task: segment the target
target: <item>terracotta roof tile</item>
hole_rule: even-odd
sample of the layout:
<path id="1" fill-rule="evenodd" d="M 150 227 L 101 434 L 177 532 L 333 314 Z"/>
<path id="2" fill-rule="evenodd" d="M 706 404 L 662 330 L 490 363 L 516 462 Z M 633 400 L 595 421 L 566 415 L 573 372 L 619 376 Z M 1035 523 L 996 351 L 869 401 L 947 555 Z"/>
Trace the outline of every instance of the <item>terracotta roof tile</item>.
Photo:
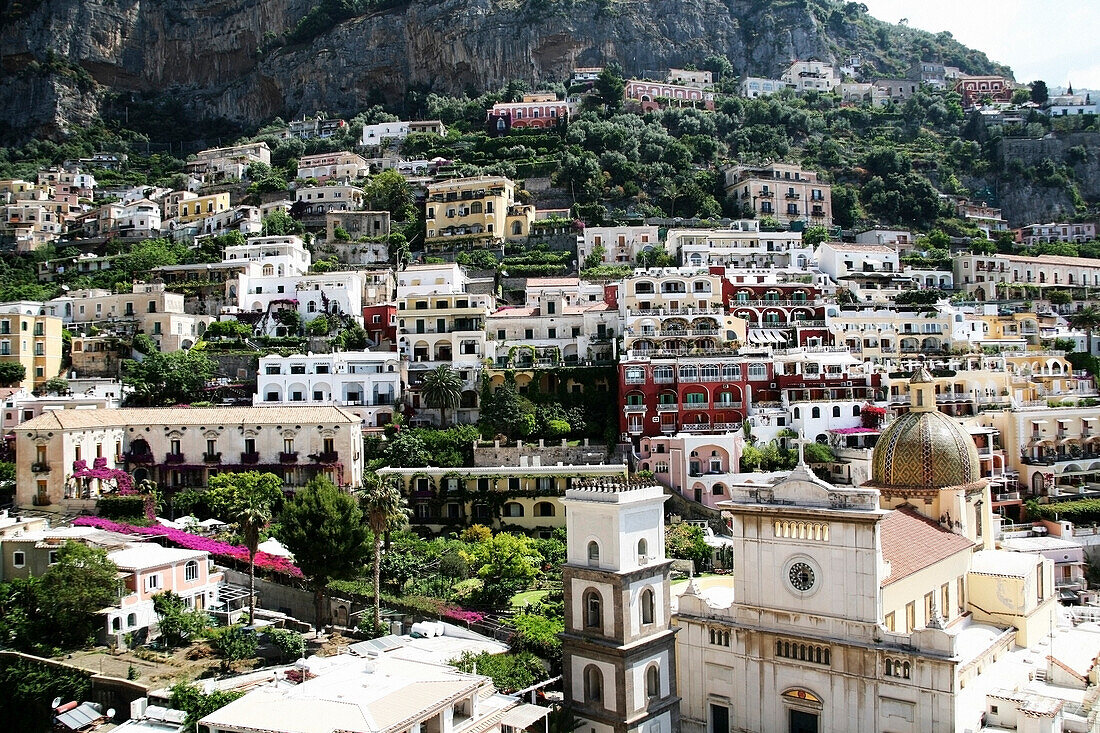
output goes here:
<path id="1" fill-rule="evenodd" d="M 885 586 L 903 579 L 950 556 L 971 549 L 974 543 L 968 539 L 943 528 L 938 524 L 910 510 L 901 509 L 891 512 L 881 523 L 881 543 L 883 559 L 890 563 L 891 574 L 881 582 Z"/>
<path id="2" fill-rule="evenodd" d="M 233 407 L 191 408 L 187 407 L 98 409 L 92 410 L 51 410 L 19 425 L 19 429 L 79 429 L 101 427 L 124 427 L 130 425 L 147 425 L 198 426 L 253 423 L 260 425 L 302 422 L 307 423 L 341 423 L 360 424 L 360 418 L 340 407 L 325 404 L 325 406 Z"/>

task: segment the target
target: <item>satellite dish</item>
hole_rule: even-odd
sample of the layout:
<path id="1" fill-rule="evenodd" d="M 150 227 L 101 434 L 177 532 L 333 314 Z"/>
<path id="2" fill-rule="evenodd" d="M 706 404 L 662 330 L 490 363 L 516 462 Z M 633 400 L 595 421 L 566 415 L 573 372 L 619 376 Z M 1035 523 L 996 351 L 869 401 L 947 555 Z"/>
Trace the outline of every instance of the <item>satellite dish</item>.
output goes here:
<path id="1" fill-rule="evenodd" d="M 56 708 L 60 706 L 62 701 L 61 697 L 55 697 L 52 702 L 51 707 L 56 709 Z"/>
<path id="2" fill-rule="evenodd" d="M 116 714 L 116 710 L 113 708 L 109 708 L 106 713 L 106 717 L 110 720 L 114 719 Z"/>

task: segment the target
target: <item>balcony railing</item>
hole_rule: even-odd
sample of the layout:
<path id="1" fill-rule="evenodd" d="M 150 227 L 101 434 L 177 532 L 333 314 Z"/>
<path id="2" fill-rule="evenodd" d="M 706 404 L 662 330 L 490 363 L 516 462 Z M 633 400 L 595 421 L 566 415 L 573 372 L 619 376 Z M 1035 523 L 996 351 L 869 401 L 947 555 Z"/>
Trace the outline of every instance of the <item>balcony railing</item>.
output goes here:
<path id="1" fill-rule="evenodd" d="M 295 452 L 280 452 L 279 457 L 279 462 L 285 464 L 296 463 L 298 460 L 298 454 L 295 450 Z"/>
<path id="2" fill-rule="evenodd" d="M 327 451 L 317 454 L 309 456 L 318 463 L 336 463 L 339 459 L 339 453 L 336 451 Z"/>
<path id="3" fill-rule="evenodd" d="M 130 453 L 122 454 L 126 462 L 142 465 L 153 464 L 155 461 L 154 456 L 151 452 L 143 453 Z"/>
<path id="4" fill-rule="evenodd" d="M 204 463 L 221 463 L 221 452 L 210 453 L 208 452 L 203 454 L 203 459 Z"/>
<path id="5" fill-rule="evenodd" d="M 687 410 L 705 410 L 710 409 L 710 401 L 704 401 L 702 402 L 687 402 L 681 403 L 681 408 Z"/>
<path id="6" fill-rule="evenodd" d="M 688 424 L 681 427 L 682 432 L 696 433 L 719 432 L 736 432 L 742 430 L 742 423 L 708 423 L 704 424 Z"/>
<path id="7" fill-rule="evenodd" d="M 165 459 L 165 463 L 170 464 L 181 464 L 185 462 L 185 455 L 181 453 L 167 453 Z"/>
<path id="8" fill-rule="evenodd" d="M 51 469 L 48 463 L 40 462 L 34 462 L 31 466 L 32 472 L 37 473 L 49 473 Z"/>
<path id="9" fill-rule="evenodd" d="M 254 452 L 242 452 L 240 455 L 240 459 L 242 464 L 258 464 L 260 456 L 258 452 L 252 451 Z"/>
<path id="10" fill-rule="evenodd" d="M 624 412 L 628 414 L 633 413 L 645 413 L 647 409 L 647 406 L 643 404 L 628 404 L 624 406 Z"/>
<path id="11" fill-rule="evenodd" d="M 727 401 L 717 401 L 713 404 L 715 409 L 741 409 L 743 406 L 743 402 Z"/>
<path id="12" fill-rule="evenodd" d="M 679 407 L 678 403 L 658 403 L 657 408 L 657 412 L 660 413 L 674 412 L 678 411 Z"/>

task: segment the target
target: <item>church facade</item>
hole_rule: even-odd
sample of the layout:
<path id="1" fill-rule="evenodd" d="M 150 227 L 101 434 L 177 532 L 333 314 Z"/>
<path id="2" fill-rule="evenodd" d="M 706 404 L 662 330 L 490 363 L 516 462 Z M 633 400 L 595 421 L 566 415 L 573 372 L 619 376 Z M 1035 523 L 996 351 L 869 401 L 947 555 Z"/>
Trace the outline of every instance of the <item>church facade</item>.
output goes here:
<path id="1" fill-rule="evenodd" d="M 873 481 L 859 488 L 833 486 L 817 478 L 803 463 L 777 482 L 745 474 L 720 507 L 729 518 L 734 544 L 734 574 L 728 578 L 691 581 L 670 610 L 674 636 L 677 729 L 693 733 L 728 733 L 732 731 L 975 731 L 981 728 L 985 703 L 983 672 L 1016 646 L 1034 644 L 1053 623 L 1056 606 L 1051 560 L 992 550 L 990 503 L 970 437 L 951 420 L 942 421 L 923 369 L 912 379 L 912 409 L 885 429 L 873 459 Z M 570 563 L 584 559 L 581 537 L 569 526 Z M 567 606 L 577 611 L 579 584 L 566 581 Z M 599 523 L 609 531 L 616 524 L 605 516 Z M 623 731 L 610 716 L 600 722 Z M 649 513 L 648 520 L 661 524 L 662 518 Z M 586 724 L 580 730 L 607 730 Z M 566 647 L 572 632 L 567 618 Z"/>

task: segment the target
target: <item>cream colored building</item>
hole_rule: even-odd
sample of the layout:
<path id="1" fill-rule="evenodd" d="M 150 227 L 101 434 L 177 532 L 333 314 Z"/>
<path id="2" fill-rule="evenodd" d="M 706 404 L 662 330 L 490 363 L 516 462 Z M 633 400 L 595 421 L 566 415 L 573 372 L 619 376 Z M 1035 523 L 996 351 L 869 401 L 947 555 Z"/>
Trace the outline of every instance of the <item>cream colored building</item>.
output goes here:
<path id="1" fill-rule="evenodd" d="M 25 301 L 0 304 L 0 362 L 18 363 L 25 368 L 25 378 L 13 385 L 30 389 L 59 374 L 62 366 L 62 319 L 44 313 L 41 303 Z"/>
<path id="2" fill-rule="evenodd" d="M 100 329 L 113 328 L 123 333 L 140 332 L 152 338 L 160 350 L 166 352 L 189 348 L 199 340 L 214 317 L 186 313 L 183 294 L 168 292 L 164 283 L 134 283 L 130 292 L 117 294 L 101 289 L 74 291 L 47 302 L 45 306 L 51 314 L 56 312 L 63 322 L 83 332 L 92 326 Z"/>
<path id="3" fill-rule="evenodd" d="M 634 263 L 640 253 L 653 250 L 660 245 L 658 227 L 645 225 L 641 226 L 598 227 L 585 227 L 577 239 L 578 264 L 582 267 L 589 256 L 599 247 L 603 249 L 602 264 L 623 264 Z"/>
<path id="4" fill-rule="evenodd" d="M 206 487 L 210 476 L 220 473 L 253 470 L 274 472 L 282 477 L 286 489 L 301 487 L 317 474 L 325 475 L 340 487 L 359 487 L 363 470 L 361 418 L 337 406 L 308 407 L 133 408 L 50 411 L 20 425 L 16 431 L 17 477 L 16 504 L 23 507 L 56 505 L 64 509 L 93 509 L 98 496 L 118 490 L 117 480 L 74 476 L 81 466 L 127 472 L 135 483 L 147 478 L 168 489 Z"/>
<path id="5" fill-rule="evenodd" d="M 743 320 L 727 316 L 723 293 L 723 278 L 705 269 L 684 267 L 638 270 L 621 282 L 618 303 L 624 330 L 623 348 L 627 351 L 705 349 L 717 349 L 731 341 L 744 341 L 745 329 Z"/>
<path id="6" fill-rule="evenodd" d="M 794 61 L 779 78 L 791 88 L 799 92 L 810 91 L 831 92 L 840 84 L 841 79 L 835 68 L 830 64 L 816 60 Z"/>
<path id="7" fill-rule="evenodd" d="M 1044 289 L 1069 290 L 1100 287 L 1100 261 L 1088 258 L 1047 255 L 1032 257 L 1003 254 L 981 255 L 963 253 L 954 257 L 954 280 L 957 287 L 978 300 L 991 300 L 999 298 L 1029 298 L 1027 286 L 1038 289 L 1041 298 Z"/>
<path id="8" fill-rule="evenodd" d="M 187 161 L 186 168 L 188 172 L 201 177 L 208 182 L 223 180 L 239 180 L 245 177 L 248 167 L 257 162 L 270 164 L 270 150 L 266 142 L 259 142 L 227 147 L 203 150 L 195 155 L 194 159 Z"/>
<path id="9" fill-rule="evenodd" d="M 527 532 L 548 538 L 554 528 L 566 526 L 565 513 L 561 499 L 576 481 L 594 478 L 626 478 L 627 466 L 623 464 L 591 465 L 544 465 L 521 458 L 519 466 L 439 468 L 383 468 L 378 470 L 379 476 L 398 481 L 409 502 L 412 524 L 437 533 L 472 524 L 481 524 L 495 529 Z"/>
<path id="10" fill-rule="evenodd" d="M 298 162 L 297 179 L 308 179 L 312 178 L 322 183 L 330 179 L 337 179 L 354 180 L 366 177 L 370 172 L 369 164 L 362 156 L 346 151 L 332 153 L 325 153 L 300 157 Z"/>
<path id="11" fill-rule="evenodd" d="M 797 165 L 775 163 L 763 166 L 738 165 L 724 171 L 726 194 L 736 199 L 744 212 L 756 218 L 773 217 L 784 225 L 794 221 L 806 221 L 813 225 L 832 226 L 831 186 L 822 181 L 818 173 L 805 170 Z"/>
<path id="12" fill-rule="evenodd" d="M 428 184 L 425 210 L 426 250 L 437 251 L 448 247 L 447 238 L 459 238 L 468 245 L 467 249 L 473 248 L 472 241 L 497 242 L 506 239 L 527 237 L 534 218 L 534 206 L 516 204 L 515 185 L 509 178 L 497 176 L 484 176 L 475 178 L 460 178 Z"/>

